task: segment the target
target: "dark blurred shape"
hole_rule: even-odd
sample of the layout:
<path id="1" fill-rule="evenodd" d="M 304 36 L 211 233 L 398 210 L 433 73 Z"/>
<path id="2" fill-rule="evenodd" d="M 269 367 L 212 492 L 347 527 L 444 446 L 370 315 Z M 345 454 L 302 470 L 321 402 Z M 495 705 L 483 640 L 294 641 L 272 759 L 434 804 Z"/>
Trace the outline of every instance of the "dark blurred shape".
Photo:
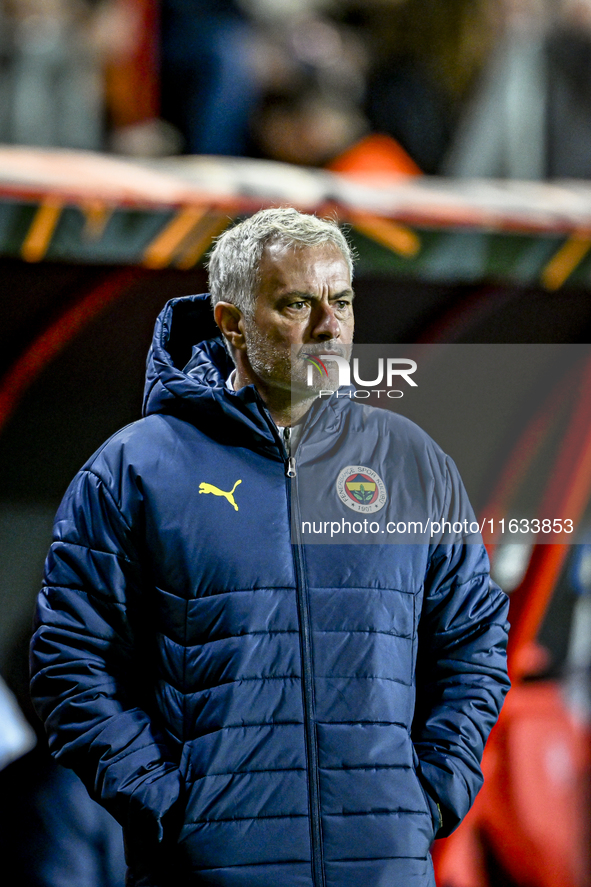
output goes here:
<path id="1" fill-rule="evenodd" d="M 546 50 L 548 63 L 547 80 L 548 110 L 547 161 L 545 173 L 547 177 L 591 178 L 591 33 L 588 29 L 580 30 L 573 24 L 554 31 L 547 36 Z"/>
<path id="2" fill-rule="evenodd" d="M 363 41 L 367 55 L 365 96 L 362 106 L 370 131 L 387 134 L 396 139 L 425 173 L 437 173 L 453 136 L 459 110 L 489 50 L 494 33 L 490 25 L 494 0 L 448 0 L 444 4 L 431 0 L 343 0 L 339 5 L 342 21 L 356 30 Z"/>
<path id="3" fill-rule="evenodd" d="M 4 868 L 2 882 L 5 887 L 124 887 L 126 869 L 121 828 L 110 815 L 91 799 L 78 777 L 51 759 L 41 725 L 32 707 L 28 693 L 28 648 L 30 629 L 27 625 L 18 638 L 5 669 L 6 682 L 15 695 L 25 716 L 37 734 L 37 746 L 0 771 L 0 848 Z"/>
<path id="4" fill-rule="evenodd" d="M 301 3 L 286 2 L 272 7 L 267 0 L 246 0 L 258 28 L 258 73 L 261 95 L 251 119 L 250 153 L 256 156 L 302 165 L 323 166 L 349 147 L 368 131 L 367 122 L 362 110 L 362 103 L 367 59 L 364 44 L 356 30 L 338 21 L 341 3 L 326 3 L 321 0 L 305 0 Z"/>
<path id="5" fill-rule="evenodd" d="M 3 801 L 0 817 L 0 829 L 4 870 L 3 883 L 6 887 L 114 887 L 123 887 L 125 880 L 125 866 L 120 828 L 88 795 L 80 780 L 70 771 L 53 762 L 45 748 L 39 747 L 10 765 L 0 773 L 0 791 Z"/>
<path id="6" fill-rule="evenodd" d="M 308 92 L 267 96 L 254 118 L 254 128 L 257 147 L 264 157 L 283 162 L 311 166 L 323 166 L 352 145 L 365 130 L 365 123 L 360 113 L 355 107 L 326 95 L 313 86 Z"/>
<path id="7" fill-rule="evenodd" d="M 591 178 L 591 5 L 586 1 L 562 0 L 554 4 L 530 1 L 513 5 L 506 0 L 504 32 L 464 113 L 443 168 L 446 174 L 472 177 L 487 176 L 528 179 L 569 178 Z"/>
<path id="8" fill-rule="evenodd" d="M 373 132 L 386 133 L 398 141 L 426 173 L 435 173 L 450 141 L 452 133 L 452 113 L 451 102 L 429 71 L 421 62 L 410 57 L 392 57 L 373 71 L 367 86 L 366 116 Z"/>
<path id="9" fill-rule="evenodd" d="M 369 133 L 392 136 L 424 172 L 437 173 L 451 141 L 462 102 L 489 51 L 495 32 L 488 26 L 497 0 L 447 0 L 446 5 L 429 0 L 306 0 L 275 3 L 260 0 L 161 0 L 161 115 L 183 135 L 185 153 L 253 156 L 310 166 L 324 166 Z"/>
<path id="10" fill-rule="evenodd" d="M 242 155 L 246 152 L 250 114 L 259 95 L 252 57 L 253 28 L 248 18 L 235 0 L 161 0 L 161 100 L 162 116 L 180 131 L 185 141 L 184 150 L 189 154 Z"/>

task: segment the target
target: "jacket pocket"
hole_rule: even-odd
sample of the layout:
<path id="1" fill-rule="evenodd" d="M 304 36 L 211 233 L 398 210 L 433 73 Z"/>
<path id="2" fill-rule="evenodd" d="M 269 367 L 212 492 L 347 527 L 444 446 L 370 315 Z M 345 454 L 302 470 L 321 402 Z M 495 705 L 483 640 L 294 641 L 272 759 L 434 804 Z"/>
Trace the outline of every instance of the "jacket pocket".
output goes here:
<path id="1" fill-rule="evenodd" d="M 441 809 L 437 800 L 428 792 L 423 783 L 419 774 L 419 768 L 420 762 L 413 744 L 412 746 L 413 766 L 414 774 L 419 786 L 425 802 L 426 810 L 430 813 L 433 829 L 433 841 L 443 823 Z"/>

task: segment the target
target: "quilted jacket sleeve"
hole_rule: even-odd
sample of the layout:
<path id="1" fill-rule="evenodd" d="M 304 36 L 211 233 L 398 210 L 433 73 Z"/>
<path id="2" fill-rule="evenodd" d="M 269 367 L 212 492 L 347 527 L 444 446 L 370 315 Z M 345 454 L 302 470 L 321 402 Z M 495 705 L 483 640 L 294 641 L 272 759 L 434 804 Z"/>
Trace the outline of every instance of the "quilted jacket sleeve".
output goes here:
<path id="1" fill-rule="evenodd" d="M 54 539 L 46 564 L 44 585 L 38 600 L 31 650 L 32 698 L 47 730 L 52 755 L 79 775 L 93 798 L 100 803 L 123 825 L 128 849 L 155 847 L 164 840 L 167 823 L 173 824 L 180 794 L 180 776 L 172 754 L 146 711 L 142 694 L 142 661 L 136 635 L 142 616 L 142 575 L 132 531 L 102 479 L 86 469 L 73 481 L 56 516 Z"/>
<path id="2" fill-rule="evenodd" d="M 440 806 L 442 825 L 436 836 L 444 837 L 454 830 L 469 810 L 483 782 L 480 763 L 487 738 L 496 721 L 510 684 L 507 675 L 506 659 L 508 598 L 490 578 L 488 557 L 482 542 L 476 537 L 471 542 L 433 545 L 425 586 L 423 607 L 420 621 L 417 672 L 417 696 L 413 729 L 413 741 L 418 756 L 421 779 Z M 466 513 L 466 494 L 452 462 L 452 479 L 458 500 L 464 499 L 462 510 Z"/>

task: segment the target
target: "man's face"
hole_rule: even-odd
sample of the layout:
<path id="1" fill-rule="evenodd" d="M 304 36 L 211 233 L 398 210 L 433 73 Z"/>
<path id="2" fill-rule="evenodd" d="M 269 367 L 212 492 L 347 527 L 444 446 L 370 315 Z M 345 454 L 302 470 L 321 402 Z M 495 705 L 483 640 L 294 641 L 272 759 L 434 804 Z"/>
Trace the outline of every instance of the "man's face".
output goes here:
<path id="1" fill-rule="evenodd" d="M 304 354 L 336 353 L 348 359 L 353 338 L 354 320 L 353 316 L 351 279 L 347 262 L 338 247 L 331 242 L 311 247 L 299 247 L 270 244 L 265 247 L 260 264 L 260 281 L 253 315 L 243 318 L 247 358 L 252 374 L 261 393 L 275 389 L 305 388 L 309 363 L 305 359 Z M 292 377 L 292 351 L 295 347 L 303 356 L 294 364 Z"/>

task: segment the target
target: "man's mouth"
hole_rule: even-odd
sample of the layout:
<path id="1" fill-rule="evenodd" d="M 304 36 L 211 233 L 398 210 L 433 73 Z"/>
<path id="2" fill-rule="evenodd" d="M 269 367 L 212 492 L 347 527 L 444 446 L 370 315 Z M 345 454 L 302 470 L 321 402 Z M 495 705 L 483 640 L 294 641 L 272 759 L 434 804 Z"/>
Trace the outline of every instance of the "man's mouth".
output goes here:
<path id="1" fill-rule="evenodd" d="M 339 356 L 349 360 L 351 352 L 352 345 L 335 345 L 325 344 L 324 346 L 320 345 L 302 348 L 298 355 L 305 357 L 321 357 L 323 354 Z"/>

